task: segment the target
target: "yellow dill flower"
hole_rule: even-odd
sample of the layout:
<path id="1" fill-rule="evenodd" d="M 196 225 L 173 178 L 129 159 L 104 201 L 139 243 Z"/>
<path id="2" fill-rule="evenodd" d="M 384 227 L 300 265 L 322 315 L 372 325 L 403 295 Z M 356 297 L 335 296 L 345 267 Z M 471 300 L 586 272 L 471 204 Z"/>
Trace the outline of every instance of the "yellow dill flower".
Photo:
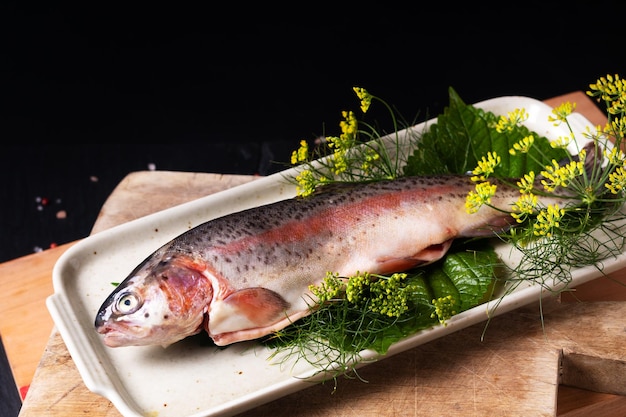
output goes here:
<path id="1" fill-rule="evenodd" d="M 554 229 L 560 226 L 559 222 L 565 214 L 565 210 L 560 208 L 558 204 L 551 204 L 539 212 L 536 219 L 536 223 L 533 225 L 534 233 L 537 236 L 551 237 Z"/>
<path id="2" fill-rule="evenodd" d="M 604 150 L 604 154 L 605 156 L 608 160 L 610 164 L 620 166 L 622 166 L 625 162 L 626 155 L 619 149 L 617 147 L 613 147 L 610 152 L 606 149 Z"/>
<path id="3" fill-rule="evenodd" d="M 309 153 L 308 143 L 304 140 L 300 140 L 300 146 L 297 150 L 292 152 L 291 159 L 291 164 L 294 165 L 308 161 Z"/>
<path id="4" fill-rule="evenodd" d="M 623 134 L 626 130 L 626 120 L 623 116 L 619 118 L 617 117 L 612 120 L 612 125 L 614 129 L 614 131 L 618 131 L 622 133 L 623 138 Z"/>
<path id="5" fill-rule="evenodd" d="M 550 141 L 550 144 L 552 148 L 565 149 L 574 140 L 574 136 L 573 132 L 568 136 L 561 136 L 554 140 Z"/>
<path id="6" fill-rule="evenodd" d="M 310 170 L 302 170 L 296 177 L 297 186 L 296 187 L 296 194 L 299 196 L 307 196 L 311 194 L 315 191 L 316 186 L 321 180 L 316 179 L 314 173 Z"/>
<path id="7" fill-rule="evenodd" d="M 518 223 L 524 222 L 526 218 L 534 213 L 538 205 L 538 201 L 537 196 L 531 193 L 523 193 L 515 203 L 512 208 L 513 212 L 511 214 L 512 217 L 515 218 Z"/>
<path id="8" fill-rule="evenodd" d="M 339 277 L 338 273 L 327 272 L 325 278 L 320 285 L 313 285 L 309 286 L 309 290 L 317 297 L 319 303 L 324 303 L 331 300 L 336 299 L 340 295 L 344 288 L 344 281 Z"/>
<path id="9" fill-rule="evenodd" d="M 337 151 L 331 156 L 332 164 L 331 170 L 335 175 L 339 175 L 347 171 L 348 171 L 349 164 L 346 155 L 346 151 Z"/>
<path id="10" fill-rule="evenodd" d="M 513 111 L 507 113 L 507 116 L 500 116 L 500 117 L 495 127 L 497 132 L 501 133 L 505 131 L 512 131 L 514 127 L 523 122 L 527 120 L 529 116 L 526 112 L 524 108 L 520 109 L 516 109 Z"/>
<path id="11" fill-rule="evenodd" d="M 620 78 L 618 74 L 612 75 L 609 74 L 605 77 L 599 78 L 595 84 L 589 84 L 590 90 L 586 93 L 592 97 L 597 97 L 606 103 L 610 103 L 607 110 L 611 115 L 624 113 L 626 101 L 626 80 Z"/>
<path id="12" fill-rule="evenodd" d="M 565 102 L 560 105 L 552 109 L 552 115 L 548 116 L 548 121 L 553 122 L 554 126 L 557 126 L 566 121 L 567 117 L 575 111 L 576 107 L 576 103 Z"/>
<path id="13" fill-rule="evenodd" d="M 525 137 L 518 142 L 513 145 L 513 149 L 512 147 L 509 151 L 510 155 L 514 155 L 518 152 L 523 153 L 528 153 L 534 142 L 534 137 L 531 133 L 531 135 Z"/>
<path id="14" fill-rule="evenodd" d="M 483 156 L 481 160 L 478 163 L 477 167 L 472 171 L 473 176 L 471 181 L 484 181 L 489 175 L 493 173 L 495 168 L 501 161 L 501 157 L 494 152 L 488 152 L 487 157 Z"/>
<path id="15" fill-rule="evenodd" d="M 626 171 L 621 165 L 615 169 L 615 171 L 609 174 L 608 182 L 604 186 L 609 189 L 612 194 L 617 194 L 623 191 L 626 186 Z"/>
<path id="16" fill-rule="evenodd" d="M 340 126 L 343 134 L 346 135 L 354 135 L 357 133 L 358 123 L 357 119 L 352 111 L 343 111 L 342 114 L 345 120 L 340 122 Z"/>
<path id="17" fill-rule="evenodd" d="M 491 198 L 495 193 L 497 189 L 497 185 L 491 183 L 487 181 L 488 182 L 483 182 L 476 185 L 475 190 L 469 192 L 466 198 L 465 206 L 466 212 L 470 214 L 475 213 L 479 210 L 482 205 L 491 203 Z"/>
<path id="18" fill-rule="evenodd" d="M 328 148 L 340 148 L 341 146 L 341 141 L 340 137 L 336 136 L 327 136 L 326 139 L 326 144 Z"/>
<path id="19" fill-rule="evenodd" d="M 357 304 L 366 304 L 368 309 L 373 312 L 391 317 L 398 317 L 405 313 L 409 307 L 409 299 L 412 293 L 419 288 L 405 281 L 408 275 L 405 273 L 394 273 L 390 277 L 357 272 L 357 274 L 348 278 L 345 288 L 345 294 L 346 298 L 350 303 Z"/>
<path id="20" fill-rule="evenodd" d="M 370 107 L 373 96 L 363 88 L 359 87 L 352 87 L 360 101 L 360 107 L 364 114 L 365 113 L 366 113 L 369 108 Z"/>
<path id="21" fill-rule="evenodd" d="M 519 188 L 521 193 L 530 193 L 533 191 L 535 183 L 535 175 L 534 171 L 530 171 L 529 173 L 525 174 L 524 175 L 517 183 L 518 188 Z"/>
<path id="22" fill-rule="evenodd" d="M 370 274 L 357 272 L 357 274 L 350 277 L 347 283 L 346 288 L 346 297 L 348 301 L 352 303 L 356 303 L 362 300 L 367 294 L 370 281 Z"/>
<path id="23" fill-rule="evenodd" d="M 623 91 L 621 97 L 617 100 L 612 101 L 610 106 L 607 110 L 611 115 L 623 114 L 626 110 L 625 104 L 626 100 L 626 93 L 624 92 Z"/>
<path id="24" fill-rule="evenodd" d="M 450 295 L 431 300 L 435 310 L 431 315 L 431 318 L 437 318 L 442 325 L 446 326 L 446 321 L 456 314 L 458 313 L 454 309 L 455 299 Z"/>
<path id="25" fill-rule="evenodd" d="M 619 139 L 624 139 L 626 132 L 626 119 L 623 117 L 616 117 L 611 120 L 612 121 L 605 126 L 604 133 L 608 136 L 612 135 Z M 623 111 L 626 112 L 626 109 Z"/>
<path id="26" fill-rule="evenodd" d="M 402 286 L 403 280 L 407 277 L 407 273 L 395 273 L 388 277 L 378 277 L 377 280 L 370 283 L 370 302 L 369 307 L 371 311 L 391 317 L 399 317 L 408 310 L 408 297 L 412 288 L 411 286 Z"/>
<path id="27" fill-rule="evenodd" d="M 579 153 L 580 159 L 579 161 L 572 161 L 566 165 L 560 166 L 556 160 L 552 160 L 552 165 L 546 166 L 545 170 L 541 172 L 541 175 L 547 179 L 541 181 L 542 184 L 545 190 L 551 192 L 555 190 L 557 186 L 567 187 L 572 179 L 584 173 L 584 162 L 586 154 L 585 150 L 583 150 Z"/>
<path id="28" fill-rule="evenodd" d="M 353 143 L 350 138 L 345 135 L 339 136 L 331 136 L 327 137 L 327 146 L 332 149 L 334 148 L 336 152 L 344 152 L 351 148 L 351 144 Z"/>
<path id="29" fill-rule="evenodd" d="M 380 160 L 380 154 L 375 150 L 371 148 L 367 148 L 364 153 L 364 159 L 361 165 L 361 170 L 365 173 L 369 173 L 376 165 L 376 161 Z"/>
<path id="30" fill-rule="evenodd" d="M 343 111 L 342 113 L 344 120 L 340 122 L 340 127 L 342 132 L 340 136 L 329 136 L 326 138 L 328 147 L 341 151 L 347 150 L 355 145 L 356 136 L 358 123 L 353 112 Z"/>
<path id="31" fill-rule="evenodd" d="M 596 83 L 589 85 L 591 91 L 586 94 L 593 96 L 601 95 L 602 100 L 609 101 L 613 100 L 614 97 L 619 97 L 626 89 L 626 85 L 625 80 L 622 80 L 618 74 L 613 75 L 609 74 L 605 77 L 600 77 Z"/>

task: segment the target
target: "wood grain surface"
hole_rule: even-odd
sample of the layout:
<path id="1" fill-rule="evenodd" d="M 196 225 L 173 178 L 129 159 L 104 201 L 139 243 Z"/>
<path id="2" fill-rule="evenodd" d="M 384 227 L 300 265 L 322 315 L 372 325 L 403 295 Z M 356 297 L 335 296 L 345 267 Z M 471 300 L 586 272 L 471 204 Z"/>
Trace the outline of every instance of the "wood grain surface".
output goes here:
<path id="1" fill-rule="evenodd" d="M 543 304 L 545 319 L 541 322 L 538 302 L 494 318 L 489 324 L 485 339 L 481 340 L 485 324 L 479 324 L 365 367 L 359 372 L 368 382 L 341 379 L 335 393 L 330 384 L 319 384 L 243 413 L 247 416 L 401 416 L 405 415 L 454 416 L 572 416 L 601 411 L 605 416 L 625 415 L 626 335 L 623 319 L 626 314 L 626 271 L 618 271 L 609 279 L 601 278 L 580 286 L 573 296 L 546 299 Z M 19 385 L 30 381 L 24 353 L 32 343 L 39 359 L 20 416 L 64 416 L 88 414 L 94 416 L 120 416 L 109 401 L 86 388 L 61 338 L 43 308 L 43 299 L 52 293 L 50 281 L 51 266 L 67 245 L 0 265 L 3 287 L 7 281 L 9 295 L 2 294 L 0 301 L 0 330 Z M 252 180 L 257 177 L 156 171 L 130 173 L 114 191 L 103 207 L 92 233 L 195 198 Z M 565 100 L 578 103 L 578 110 L 595 124 L 605 123 L 604 114 L 582 93 L 578 92 L 552 99 L 548 104 L 555 105 Z"/>

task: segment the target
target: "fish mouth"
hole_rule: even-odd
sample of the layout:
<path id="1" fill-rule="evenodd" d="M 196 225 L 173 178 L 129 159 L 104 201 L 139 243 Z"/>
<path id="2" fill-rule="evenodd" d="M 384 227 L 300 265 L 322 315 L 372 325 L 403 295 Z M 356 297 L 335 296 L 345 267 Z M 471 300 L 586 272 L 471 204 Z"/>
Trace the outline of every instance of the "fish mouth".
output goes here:
<path id="1" fill-rule="evenodd" d="M 100 334 L 104 335 L 103 341 L 106 346 L 111 347 L 119 347 L 128 344 L 128 339 L 129 341 L 128 335 L 124 333 L 114 329 L 108 328 L 101 328 L 96 331 Z"/>
<path id="2" fill-rule="evenodd" d="M 111 326 L 104 325 L 96 329 L 97 333 L 104 336 L 103 341 L 106 346 L 111 347 L 117 347 L 134 345 L 136 346 L 145 345 L 146 336 L 150 333 L 150 331 L 139 326 L 125 326 L 121 329 Z"/>

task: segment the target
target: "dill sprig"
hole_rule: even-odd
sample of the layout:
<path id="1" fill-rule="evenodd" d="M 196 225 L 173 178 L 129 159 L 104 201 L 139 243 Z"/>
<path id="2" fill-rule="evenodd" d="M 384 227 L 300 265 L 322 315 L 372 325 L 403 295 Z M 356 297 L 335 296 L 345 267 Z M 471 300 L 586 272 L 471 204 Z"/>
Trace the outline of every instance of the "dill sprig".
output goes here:
<path id="1" fill-rule="evenodd" d="M 460 244 L 442 261 L 404 273 L 396 273 L 389 276 L 365 273 L 358 273 L 350 277 L 342 277 L 335 273 L 328 272 L 321 284 L 310 288 L 317 300 L 311 300 L 311 314 L 295 322 L 266 339 L 265 344 L 276 349 L 271 357 L 284 362 L 294 357 L 298 360 L 305 360 L 319 372 L 333 378 L 342 375 L 359 378 L 355 366 L 363 362 L 363 351 L 385 354 L 392 344 L 417 332 L 439 324 L 444 325 L 453 316 L 491 298 L 499 283 L 498 278 L 501 274 L 501 263 L 493 249 L 480 242 Z"/>
<path id="2" fill-rule="evenodd" d="M 390 179 L 394 179 L 400 176 L 409 156 L 409 151 L 419 139 L 419 132 L 415 132 L 410 126 L 403 127 L 392 108 L 383 100 L 371 94 L 363 88 L 353 87 L 355 92 L 361 103 L 360 109 L 365 115 L 373 102 L 379 102 L 387 109 L 392 121 L 393 133 L 386 135 L 378 131 L 374 125 L 359 121 L 353 111 L 342 111 L 343 120 L 339 124 L 341 132 L 338 136 L 325 136 L 317 146 L 312 146 L 305 140 L 300 140 L 300 147 L 292 152 L 291 163 L 298 172 L 294 177 L 289 177 L 288 180 L 296 183 L 296 192 L 298 196 L 307 196 L 313 193 L 318 186 L 334 182 L 352 182 Z"/>
<path id="3" fill-rule="evenodd" d="M 622 149 L 626 126 L 624 122 L 626 93 L 626 83 L 617 75 L 609 75 L 590 85 L 589 96 L 596 97 L 606 105 L 608 116 L 606 126 L 597 126 L 595 132 L 588 128 L 581 138 L 577 138 L 568 118 L 576 110 L 576 104 L 567 102 L 555 107 L 548 119 L 556 126 L 565 125 L 570 134 L 550 143 L 555 149 L 573 145 L 577 155 L 568 154 L 566 162 L 543 157 L 544 168 L 538 172 L 528 171 L 517 184 L 520 191 L 520 198 L 513 204 L 511 213 L 520 225 L 499 236 L 506 242 L 512 245 L 521 255 L 519 263 L 511 268 L 511 280 L 518 282 L 532 282 L 555 291 L 567 289 L 571 282 L 573 269 L 593 265 L 602 270 L 602 260 L 619 255 L 623 250 L 626 237 L 624 226 L 625 215 L 622 210 L 626 199 L 624 187 L 626 183 L 625 171 L 626 159 Z M 489 180 L 483 177 L 467 198 L 468 212 L 474 212 L 483 204 L 489 204 L 489 199 L 498 191 L 494 188 L 488 188 Z M 525 139 L 509 150 L 511 154 L 526 153 L 533 147 L 533 141 Z M 563 196 L 563 204 L 553 203 L 543 205 L 541 196 Z M 512 126 L 519 122 L 515 111 L 511 118 L 502 117 L 502 125 Z"/>

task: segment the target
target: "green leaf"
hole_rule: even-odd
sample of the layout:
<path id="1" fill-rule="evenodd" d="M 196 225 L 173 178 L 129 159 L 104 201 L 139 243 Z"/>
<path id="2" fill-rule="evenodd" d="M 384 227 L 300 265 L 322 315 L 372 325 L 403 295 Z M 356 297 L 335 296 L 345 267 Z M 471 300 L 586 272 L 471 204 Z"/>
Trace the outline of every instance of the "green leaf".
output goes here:
<path id="1" fill-rule="evenodd" d="M 429 282 L 433 292 L 433 298 L 444 298 L 451 295 L 455 305 L 459 305 L 460 301 L 460 295 L 449 275 L 443 268 L 439 268 L 435 269 L 432 269 L 428 275 Z M 450 256 L 449 254 L 446 259 Z"/>
<path id="2" fill-rule="evenodd" d="M 442 260 L 427 267 L 426 274 L 427 280 L 432 289 L 433 298 L 442 298 L 450 295 L 459 307 L 457 313 L 469 309 L 486 301 L 490 298 L 497 277 L 504 275 L 501 269 L 503 264 L 494 249 L 487 241 L 475 241 L 474 242 L 462 243 L 452 248 Z"/>
<path id="3" fill-rule="evenodd" d="M 496 269 L 501 264 L 494 250 L 489 251 L 460 251 L 456 253 L 448 255 L 445 259 L 442 268 L 442 272 L 447 276 L 454 286 L 457 292 L 460 303 L 460 311 L 464 311 L 473 307 L 483 302 L 488 296 L 495 281 Z"/>
<path id="4" fill-rule="evenodd" d="M 519 178 L 531 171 L 539 172 L 553 160 L 561 161 L 569 155 L 566 150 L 552 148 L 547 138 L 535 135 L 535 141 L 528 154 L 518 153 L 510 156 L 509 150 L 518 142 L 532 133 L 524 126 L 517 126 L 510 131 L 498 132 L 493 128 L 498 121 L 500 116 L 464 103 L 454 89 L 449 88 L 449 105 L 422 136 L 415 151 L 408 159 L 404 171 L 404 175 L 464 174 L 473 170 L 477 165 L 478 161 L 487 156 L 487 152 L 494 152 L 501 157 L 501 162 L 494 172 L 494 176 L 502 178 Z"/>
<path id="5" fill-rule="evenodd" d="M 416 273 L 409 275 L 406 279 L 406 283 L 411 286 L 413 290 L 411 294 L 411 302 L 419 309 L 420 307 L 427 306 L 427 310 L 432 310 L 431 301 L 433 298 L 433 294 L 432 290 L 423 273 Z"/>

